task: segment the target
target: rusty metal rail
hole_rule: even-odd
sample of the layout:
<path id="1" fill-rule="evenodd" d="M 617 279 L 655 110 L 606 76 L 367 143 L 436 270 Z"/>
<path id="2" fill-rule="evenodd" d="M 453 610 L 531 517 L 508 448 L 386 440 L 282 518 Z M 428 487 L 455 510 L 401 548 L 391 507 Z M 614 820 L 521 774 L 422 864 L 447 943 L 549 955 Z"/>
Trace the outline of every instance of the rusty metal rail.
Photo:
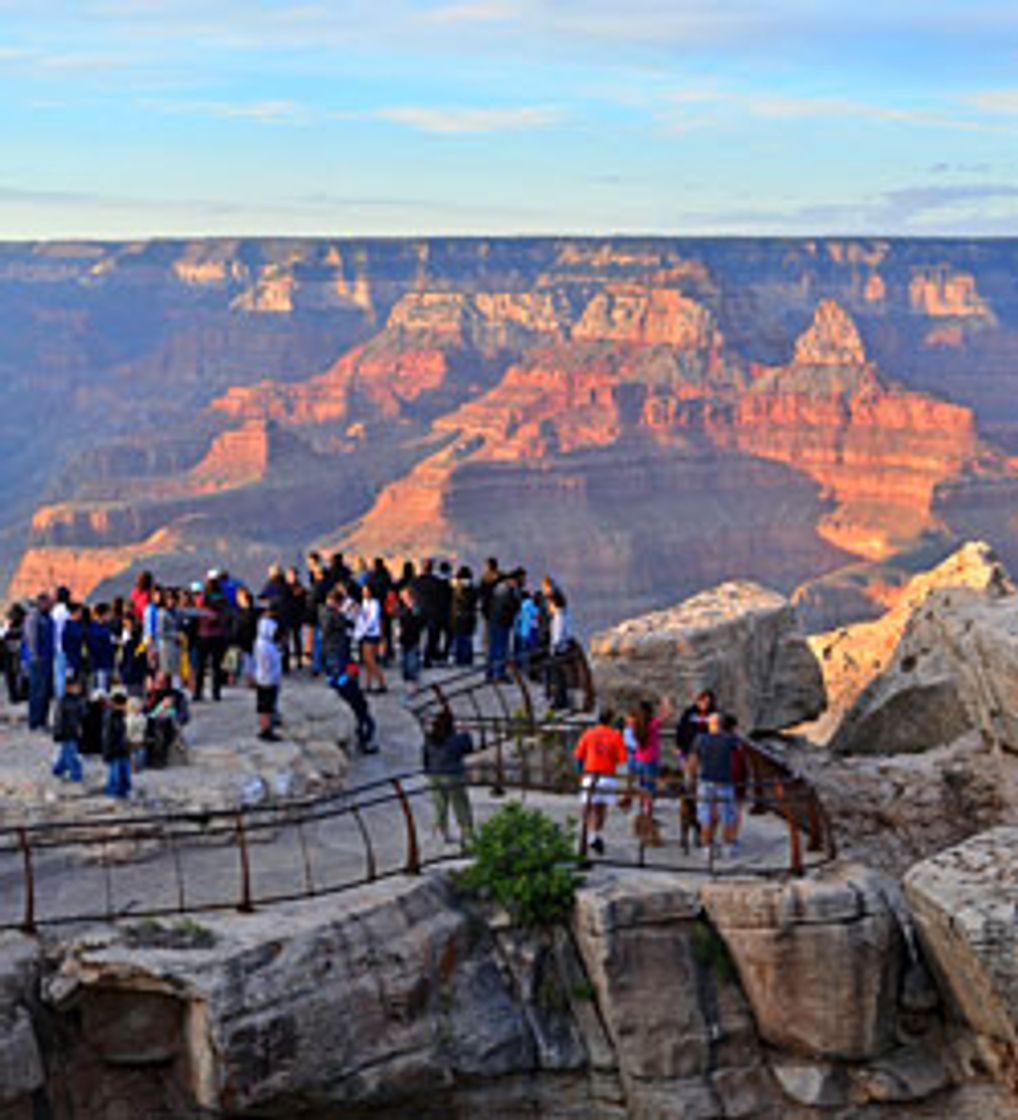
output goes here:
<path id="1" fill-rule="evenodd" d="M 262 906 L 336 894 L 395 876 L 410 875 L 464 856 L 431 836 L 431 788 L 426 774 L 411 772 L 388 776 L 350 790 L 230 810 L 125 816 L 116 812 L 75 821 L 51 821 L 0 830 L 0 928 L 34 932 L 43 927 L 234 910 L 245 914 Z M 565 654 L 532 659 L 527 668 L 509 666 L 506 680 L 487 681 L 483 669 L 453 674 L 417 690 L 410 707 L 424 731 L 438 711 L 449 711 L 460 727 L 473 731 L 479 750 L 469 763 L 467 783 L 495 795 L 535 800 L 550 811 L 561 812 L 564 796 L 579 809 L 578 857 L 589 858 L 586 826 L 591 794 L 581 800 L 572 758 L 577 739 L 591 725 L 594 696 L 590 669 L 579 645 Z M 831 824 L 813 787 L 775 751 L 747 742 L 748 767 L 742 794 L 749 813 L 777 815 L 787 839 L 778 859 L 756 859 L 744 870 L 756 875 L 798 875 L 836 856 Z M 697 798 L 679 770 L 664 770 L 657 795 L 636 814 L 647 831 L 638 834 L 635 851 L 598 862 L 698 874 L 741 870 L 689 859 L 689 834 L 695 827 Z M 683 845 L 658 845 L 657 827 L 675 815 Z M 550 697 L 569 703 L 566 714 L 549 706 Z M 629 787 L 628 794 L 639 805 L 640 791 Z"/>
<path id="2" fill-rule="evenodd" d="M 35 932 L 43 927 L 133 919 L 159 919 L 195 913 L 234 910 L 245 914 L 268 905 L 331 895 L 461 858 L 464 852 L 428 840 L 432 817 L 429 782 L 422 773 L 407 773 L 383 779 L 337 795 L 220 812 L 100 818 L 84 821 L 38 823 L 0 831 L 0 928 Z M 787 855 L 769 864 L 754 863 L 748 870 L 757 875 L 801 874 L 834 854 L 829 846 L 820 857 L 806 860 L 799 837 L 800 825 L 810 815 L 803 796 L 784 784 L 761 780 L 753 794 L 757 803 L 782 817 L 788 829 Z M 714 864 L 687 864 L 675 848 L 655 849 L 641 839 L 635 853 L 603 862 L 697 874 L 718 872 Z M 548 784 L 537 778 L 526 786 L 510 787 L 509 793 L 532 799 L 543 794 L 576 794 L 578 782 L 565 783 L 557 776 Z M 665 817 L 691 800 L 688 792 L 666 785 L 655 801 L 654 811 Z M 470 772 L 470 785 L 488 786 L 492 775 L 483 762 Z M 586 833 L 580 829 L 579 856 L 587 856 Z"/>

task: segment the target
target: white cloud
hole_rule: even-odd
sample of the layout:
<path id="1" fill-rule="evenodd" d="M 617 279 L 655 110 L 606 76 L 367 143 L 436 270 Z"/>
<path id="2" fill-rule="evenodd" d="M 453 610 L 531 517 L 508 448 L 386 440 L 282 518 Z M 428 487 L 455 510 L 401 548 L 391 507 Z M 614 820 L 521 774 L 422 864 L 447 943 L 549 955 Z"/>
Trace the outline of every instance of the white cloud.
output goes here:
<path id="1" fill-rule="evenodd" d="M 986 113 L 1005 115 L 1018 115 L 1018 88 L 983 91 L 972 95 L 965 99 L 967 103 Z"/>
<path id="2" fill-rule="evenodd" d="M 478 108 L 438 108 L 419 106 L 405 106 L 379 109 L 364 115 L 402 125 L 424 132 L 438 134 L 476 134 L 546 128 L 560 123 L 564 118 L 562 111 L 552 106 Z"/>
<path id="3" fill-rule="evenodd" d="M 693 128 L 714 126 L 725 115 L 780 121 L 815 119 L 835 120 L 850 119 L 880 124 L 897 124 L 938 129 L 969 131 L 1012 131 L 1010 126 L 954 111 L 873 103 L 845 97 L 792 95 L 780 93 L 735 92 L 706 87 L 674 91 L 666 96 L 665 101 L 678 107 L 676 111 L 662 110 L 657 116 L 673 132 L 683 132 Z M 1018 90 L 1014 112 L 1018 115 Z"/>
<path id="4" fill-rule="evenodd" d="M 291 100 L 262 100 L 250 102 L 237 102 L 208 100 L 192 101 L 176 101 L 161 100 L 143 102 L 146 106 L 168 114 L 209 116 L 222 119 L 244 120 L 267 124 L 304 123 L 312 119 L 313 113 L 309 107 Z"/>
<path id="5" fill-rule="evenodd" d="M 477 2 L 454 3 L 437 7 L 422 14 L 421 22 L 427 24 L 440 25 L 506 23 L 520 19 L 524 13 L 519 5 L 498 0 L 477 0 Z"/>

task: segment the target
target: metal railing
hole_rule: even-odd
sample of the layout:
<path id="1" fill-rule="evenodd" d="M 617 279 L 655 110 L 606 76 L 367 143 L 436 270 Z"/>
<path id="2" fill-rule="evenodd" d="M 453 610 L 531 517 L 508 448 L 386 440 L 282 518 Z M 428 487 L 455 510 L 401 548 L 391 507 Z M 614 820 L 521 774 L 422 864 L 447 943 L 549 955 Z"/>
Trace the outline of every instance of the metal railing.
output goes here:
<path id="1" fill-rule="evenodd" d="M 424 826 L 432 820 L 429 777 L 419 771 L 391 775 L 345 791 L 236 809 L 127 816 L 112 813 L 83 820 L 44 822 L 0 829 L 0 930 L 136 919 L 154 919 L 225 910 L 250 913 L 255 907 L 331 895 L 461 858 L 462 848 L 450 849 Z M 487 681 L 482 669 L 453 674 L 416 691 L 410 708 L 425 730 L 438 710 L 450 711 L 459 726 L 474 731 L 480 751 L 468 761 L 467 785 L 490 790 L 494 800 L 476 806 L 488 813 L 504 795 L 529 799 L 555 815 L 571 804 L 579 806 L 578 858 L 591 857 L 587 824 L 593 789 L 580 798 L 580 779 L 572 764 L 576 740 L 592 724 L 593 689 L 587 660 L 579 647 L 565 654 L 533 661 L 526 670 L 510 665 L 507 681 Z M 654 797 L 637 812 L 636 847 L 613 844 L 613 855 L 598 862 L 698 874 L 744 870 L 755 875 L 800 875 L 837 855 L 830 823 L 814 788 L 776 752 L 748 742 L 743 801 L 748 814 L 770 814 L 782 822 L 763 854 L 752 853 L 744 866 L 717 867 L 714 857 L 688 862 L 699 797 L 680 772 L 664 770 Z M 562 671 L 573 714 L 565 716 L 541 703 L 542 690 L 563 685 Z M 680 844 L 659 846 L 657 831 L 670 812 L 678 820 Z M 626 793 L 639 804 L 641 792 L 629 783 Z"/>
<path id="2" fill-rule="evenodd" d="M 25 825 L 0 831 L 0 928 L 34 932 L 41 926 L 171 917 L 226 909 L 249 914 L 255 907 L 331 895 L 461 858 L 462 848 L 451 849 L 428 836 L 432 810 L 421 805 L 432 793 L 427 776 L 419 772 L 396 775 L 335 795 L 240 809 Z M 755 779 L 746 804 L 778 815 L 787 828 L 787 852 L 772 860 L 751 859 L 744 869 L 755 875 L 797 875 L 835 856 L 829 830 L 813 838 L 808 831 L 815 794 L 780 780 Z M 635 849 L 602 861 L 611 864 L 702 874 L 719 872 L 713 861 L 687 863 L 688 848 L 655 848 L 652 839 L 640 835 Z M 504 793 L 528 800 L 552 794 L 551 809 L 561 809 L 563 793 L 579 798 L 578 775 L 571 779 L 508 786 Z M 674 808 L 681 821 L 697 802 L 692 791 L 666 784 L 654 799 L 653 812 L 663 814 Z M 494 768 L 483 762 L 471 767 L 467 781 L 474 787 L 489 787 Z M 578 857 L 590 857 L 582 800 Z M 804 847 L 800 834 L 805 824 L 809 843 Z"/>

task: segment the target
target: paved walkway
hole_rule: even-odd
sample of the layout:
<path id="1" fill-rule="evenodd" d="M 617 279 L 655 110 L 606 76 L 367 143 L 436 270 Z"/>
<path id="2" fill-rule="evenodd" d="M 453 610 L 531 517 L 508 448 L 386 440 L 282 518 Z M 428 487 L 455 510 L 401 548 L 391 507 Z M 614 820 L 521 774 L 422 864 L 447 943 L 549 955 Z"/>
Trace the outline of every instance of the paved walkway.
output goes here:
<path id="1" fill-rule="evenodd" d="M 136 914 L 153 910 L 235 905 L 242 897 L 241 858 L 231 822 L 220 822 L 218 832 L 197 822 L 171 844 L 151 836 L 140 839 L 124 818 L 165 803 L 159 789 L 172 783 L 182 802 L 190 787 L 196 805 L 203 804 L 202 784 L 214 769 L 206 763 L 210 755 L 226 753 L 250 763 L 261 748 L 250 735 L 251 695 L 237 689 L 221 703 L 198 706 L 190 735 L 194 765 L 141 776 L 145 797 L 122 809 L 93 792 L 78 796 L 77 805 L 89 804 L 91 816 L 113 812 L 124 822 L 100 844 L 77 848 L 41 846 L 31 854 L 36 884 L 35 910 L 38 921 L 74 915 Z M 344 780 L 348 790 L 378 781 L 378 790 L 363 796 L 357 815 L 349 811 L 350 798 L 342 794 L 318 807 L 315 818 L 298 824 L 275 813 L 252 812 L 247 827 L 251 898 L 254 902 L 312 891 L 326 892 L 370 877 L 400 871 L 407 861 L 408 839 L 404 813 L 387 778 L 420 769 L 421 737 L 401 683 L 390 677 L 391 692 L 372 699 L 381 750 L 376 755 L 352 755 Z M 646 864 L 700 877 L 706 872 L 749 874 L 788 867 L 788 828 L 774 816 L 746 816 L 740 857 L 708 867 L 702 852 L 682 853 L 673 803 L 663 803 L 660 810 L 664 846 L 645 851 Z M 287 684 L 283 695 L 284 728 L 298 731 L 316 723 L 318 738 L 280 745 L 284 755 L 303 758 L 309 741 L 340 755 L 335 740 L 352 736 L 346 707 L 320 682 L 298 679 Z M 576 795 L 512 792 L 499 798 L 483 787 L 470 790 L 476 819 L 482 823 L 513 797 L 542 810 L 574 831 L 582 808 Z M 418 777 L 405 783 L 423 864 L 457 857 L 459 846 L 443 843 L 436 831 L 427 783 Z M 15 849 L 0 853 L 0 925 L 19 922 L 24 914 L 23 855 Z M 629 816 L 613 809 L 606 830 L 606 861 L 635 864 L 641 856 Z M 53 788 L 65 816 L 71 794 L 47 775 L 49 743 L 36 745 L 38 779 Z M 91 782 L 101 778 L 101 764 L 93 761 Z M 234 765 L 218 769 L 236 778 Z M 0 748 L 10 751 L 10 743 L 0 736 Z"/>

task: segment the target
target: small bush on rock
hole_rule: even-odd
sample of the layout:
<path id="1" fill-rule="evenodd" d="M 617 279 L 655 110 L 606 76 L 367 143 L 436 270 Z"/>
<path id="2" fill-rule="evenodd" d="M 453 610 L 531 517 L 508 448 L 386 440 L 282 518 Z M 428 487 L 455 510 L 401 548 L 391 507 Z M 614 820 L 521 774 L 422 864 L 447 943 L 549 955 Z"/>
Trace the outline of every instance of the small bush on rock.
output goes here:
<path id="1" fill-rule="evenodd" d="M 528 810 L 512 802 L 480 828 L 471 847 L 475 863 L 461 875 L 461 885 L 469 891 L 501 905 L 516 925 L 526 928 L 548 926 L 565 919 L 571 910 L 576 890 L 583 879 L 576 871 L 577 860 L 572 841 L 559 825 L 538 810 Z"/>

